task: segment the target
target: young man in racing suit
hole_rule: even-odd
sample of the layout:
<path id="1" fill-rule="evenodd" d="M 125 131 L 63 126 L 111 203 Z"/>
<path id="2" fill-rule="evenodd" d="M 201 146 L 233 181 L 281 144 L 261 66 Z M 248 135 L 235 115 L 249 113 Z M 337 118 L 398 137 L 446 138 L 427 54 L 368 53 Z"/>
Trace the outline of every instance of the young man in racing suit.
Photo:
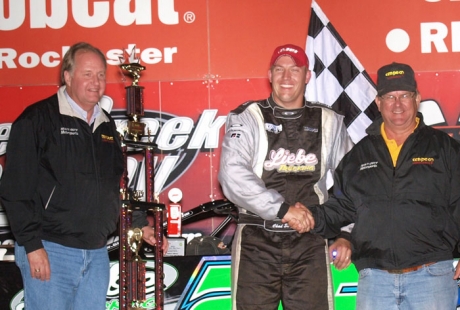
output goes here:
<path id="1" fill-rule="evenodd" d="M 304 97 L 305 87 L 309 80 L 308 60 L 303 49 L 292 44 L 276 47 L 271 60 L 268 76 L 272 86 L 272 94 L 267 100 L 246 102 L 231 112 L 228 116 L 222 150 L 219 177 L 225 196 L 239 207 L 239 219 L 232 250 L 232 297 L 233 309 L 277 309 L 280 301 L 287 310 L 307 309 L 318 310 L 332 308 L 330 304 L 332 298 L 328 291 L 328 262 L 326 242 L 320 236 L 303 233 L 309 229 L 305 205 L 324 202 L 328 197 L 326 181 L 327 172 L 332 171 L 352 146 L 341 116 L 324 106 L 307 102 Z M 341 239 L 334 244 L 334 248 L 339 249 L 336 261 L 338 269 L 350 264 L 349 242 Z M 294 230 L 284 222 L 294 223 L 301 228 Z"/>

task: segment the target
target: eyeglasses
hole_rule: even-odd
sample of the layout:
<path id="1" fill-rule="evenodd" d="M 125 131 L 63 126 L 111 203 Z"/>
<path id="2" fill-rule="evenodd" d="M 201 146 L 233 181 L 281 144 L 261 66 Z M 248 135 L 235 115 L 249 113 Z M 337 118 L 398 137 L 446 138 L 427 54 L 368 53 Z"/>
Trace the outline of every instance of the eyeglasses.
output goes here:
<path id="1" fill-rule="evenodd" d="M 380 96 L 383 100 L 384 102 L 388 104 L 392 104 L 396 102 L 396 99 L 398 99 L 400 103 L 408 103 L 411 101 L 415 94 L 414 92 L 409 92 L 411 93 L 406 93 L 399 96 L 399 97 L 391 95 L 386 95 Z"/>

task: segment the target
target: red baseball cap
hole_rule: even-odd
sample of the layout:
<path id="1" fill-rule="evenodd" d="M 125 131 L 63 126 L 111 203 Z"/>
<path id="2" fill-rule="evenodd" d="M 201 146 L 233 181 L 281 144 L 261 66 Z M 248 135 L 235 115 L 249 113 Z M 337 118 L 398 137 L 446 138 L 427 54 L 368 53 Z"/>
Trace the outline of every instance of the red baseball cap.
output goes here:
<path id="1" fill-rule="evenodd" d="M 301 47 L 291 44 L 288 44 L 277 47 L 274 51 L 270 62 L 270 67 L 274 65 L 278 59 L 279 57 L 286 56 L 290 56 L 298 67 L 306 66 L 308 70 L 308 67 L 309 63 L 308 58 L 305 52 Z"/>

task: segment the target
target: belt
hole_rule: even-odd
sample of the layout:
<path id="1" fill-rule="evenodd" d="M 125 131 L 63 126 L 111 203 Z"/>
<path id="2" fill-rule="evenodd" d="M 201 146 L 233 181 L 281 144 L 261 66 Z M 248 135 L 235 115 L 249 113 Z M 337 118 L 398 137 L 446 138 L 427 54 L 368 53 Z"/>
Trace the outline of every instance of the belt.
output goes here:
<path id="1" fill-rule="evenodd" d="M 265 220 L 256 215 L 252 215 L 241 213 L 240 213 L 238 217 L 238 224 L 240 224 L 262 226 L 265 230 L 279 232 L 294 232 L 295 230 L 290 227 L 287 223 L 282 223 L 281 219 L 271 220 Z"/>
<path id="2" fill-rule="evenodd" d="M 434 262 L 430 262 L 422 265 L 410 267 L 402 269 L 390 270 L 384 270 L 387 271 L 388 273 L 395 274 L 402 274 L 410 272 L 416 271 L 423 268 L 434 264 Z"/>

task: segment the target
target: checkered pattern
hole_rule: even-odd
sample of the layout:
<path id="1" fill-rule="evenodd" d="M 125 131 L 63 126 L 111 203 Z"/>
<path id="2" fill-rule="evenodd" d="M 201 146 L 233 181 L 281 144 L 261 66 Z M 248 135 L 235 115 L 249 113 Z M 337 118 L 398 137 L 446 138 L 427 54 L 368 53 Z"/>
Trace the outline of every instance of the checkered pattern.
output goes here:
<path id="1" fill-rule="evenodd" d="M 356 143 L 366 135 L 365 130 L 379 112 L 374 100 L 377 93 L 375 85 L 361 64 L 329 21 L 317 3 L 313 0 L 311 7 L 311 14 L 306 45 L 306 52 L 310 61 L 310 68 L 312 75 L 306 89 L 306 97 L 308 101 L 322 103 L 332 107 L 336 112 L 345 116 L 345 123 L 352 140 Z"/>

